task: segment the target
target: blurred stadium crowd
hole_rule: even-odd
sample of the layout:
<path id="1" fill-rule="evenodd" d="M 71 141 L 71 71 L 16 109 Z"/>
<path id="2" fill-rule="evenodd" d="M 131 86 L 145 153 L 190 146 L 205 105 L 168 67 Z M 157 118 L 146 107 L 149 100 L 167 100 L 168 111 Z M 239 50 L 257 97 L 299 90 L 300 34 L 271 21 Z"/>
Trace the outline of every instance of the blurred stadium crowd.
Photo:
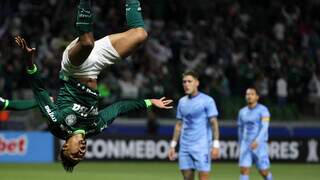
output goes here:
<path id="1" fill-rule="evenodd" d="M 101 74 L 99 88 L 101 95 L 105 97 L 102 103 L 107 104 L 118 99 L 145 97 L 158 97 L 164 95 L 176 100 L 183 95 L 181 84 L 181 73 L 187 69 L 196 70 L 200 75 L 201 89 L 211 95 L 216 99 L 222 118 L 235 118 L 236 112 L 244 103 L 243 98 L 246 87 L 253 86 L 257 88 L 264 103 L 268 105 L 276 118 L 289 118 L 310 117 L 314 119 L 320 116 L 320 15 L 318 11 L 320 7 L 320 1 L 314 0 L 297 1 L 274 0 L 193 0 L 141 0 L 143 9 L 146 28 L 149 33 L 149 41 L 133 55 L 106 70 Z M 32 98 L 32 93 L 24 76 L 19 53 L 14 46 L 13 37 L 17 35 L 23 35 L 38 51 L 36 61 L 40 66 L 45 83 L 55 97 L 59 81 L 58 77 L 62 52 L 71 40 L 75 38 L 75 33 L 73 29 L 75 8 L 76 1 L 66 0 L 50 0 L 46 1 L 28 0 L 1 0 L 0 7 L 0 92 L 2 97 L 11 98 Z M 114 0 L 92 0 L 95 15 L 94 28 L 95 38 L 97 39 L 112 33 L 125 31 L 124 1 Z M 168 117 L 174 117 L 173 111 Z"/>

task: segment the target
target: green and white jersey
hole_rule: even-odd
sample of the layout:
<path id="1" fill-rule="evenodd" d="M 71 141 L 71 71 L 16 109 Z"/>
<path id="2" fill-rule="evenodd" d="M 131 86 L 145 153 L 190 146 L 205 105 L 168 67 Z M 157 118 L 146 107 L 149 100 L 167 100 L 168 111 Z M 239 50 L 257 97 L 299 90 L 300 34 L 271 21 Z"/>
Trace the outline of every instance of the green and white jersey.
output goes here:
<path id="1" fill-rule="evenodd" d="M 98 109 L 98 103 L 99 95 L 98 91 L 94 90 L 90 88 L 85 85 L 78 82 L 74 79 L 63 76 L 62 78 L 63 82 L 59 93 L 58 98 L 55 104 L 56 105 L 55 109 L 50 109 L 50 107 L 44 107 L 47 115 L 49 118 L 49 126 L 52 133 L 59 138 L 65 139 L 76 131 L 81 130 L 85 132 L 86 137 L 94 136 L 100 133 L 112 123 L 115 118 L 129 111 L 146 108 L 151 105 L 150 101 L 141 99 L 137 100 L 130 100 L 120 101 L 115 103 L 111 105 L 99 112 Z"/>
<path id="2" fill-rule="evenodd" d="M 76 80 L 62 75 L 62 83 L 57 100 L 55 103 L 57 109 L 54 113 L 54 118 L 49 118 L 49 123 L 52 133 L 60 138 L 64 139 L 75 131 L 79 130 L 90 131 L 95 131 L 99 128 L 97 127 L 98 115 L 98 105 L 99 95 L 98 91 L 94 90 L 90 88 L 85 85 L 78 82 Z"/>

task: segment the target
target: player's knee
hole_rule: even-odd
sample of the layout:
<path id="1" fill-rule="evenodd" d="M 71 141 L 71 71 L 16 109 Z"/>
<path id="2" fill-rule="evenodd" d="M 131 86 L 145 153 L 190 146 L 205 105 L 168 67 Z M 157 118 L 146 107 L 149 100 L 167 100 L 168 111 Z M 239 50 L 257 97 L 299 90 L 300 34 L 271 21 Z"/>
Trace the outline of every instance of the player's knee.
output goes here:
<path id="1" fill-rule="evenodd" d="M 148 33 L 144 30 L 146 29 L 140 28 L 136 28 L 131 30 L 134 30 L 134 32 L 136 39 L 137 43 L 140 44 L 144 43 L 147 39 L 148 37 Z"/>
<path id="2" fill-rule="evenodd" d="M 262 176 L 264 177 L 268 176 L 269 172 L 268 170 L 261 170 L 259 171 Z"/>
<path id="3" fill-rule="evenodd" d="M 240 168 L 240 173 L 243 175 L 249 175 L 250 169 L 248 168 Z"/>

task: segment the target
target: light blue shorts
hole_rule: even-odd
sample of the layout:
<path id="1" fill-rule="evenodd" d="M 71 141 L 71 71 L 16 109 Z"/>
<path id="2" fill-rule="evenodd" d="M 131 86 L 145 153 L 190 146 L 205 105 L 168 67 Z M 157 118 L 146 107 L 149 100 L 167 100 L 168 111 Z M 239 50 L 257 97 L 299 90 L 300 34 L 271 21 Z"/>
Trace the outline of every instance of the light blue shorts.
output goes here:
<path id="1" fill-rule="evenodd" d="M 255 164 L 257 168 L 257 169 L 262 170 L 269 169 L 270 167 L 270 160 L 268 154 L 268 144 L 267 142 L 263 142 L 258 145 L 257 149 L 253 150 L 251 149 L 250 144 L 249 144 L 245 142 L 241 142 L 240 148 L 239 161 L 239 166 L 242 167 L 251 167 L 254 162 Z"/>
<path id="2" fill-rule="evenodd" d="M 205 151 L 188 151 L 180 150 L 179 153 L 179 166 L 180 170 L 185 170 L 192 169 L 203 172 L 209 172 L 211 169 L 211 154 L 209 150 Z"/>

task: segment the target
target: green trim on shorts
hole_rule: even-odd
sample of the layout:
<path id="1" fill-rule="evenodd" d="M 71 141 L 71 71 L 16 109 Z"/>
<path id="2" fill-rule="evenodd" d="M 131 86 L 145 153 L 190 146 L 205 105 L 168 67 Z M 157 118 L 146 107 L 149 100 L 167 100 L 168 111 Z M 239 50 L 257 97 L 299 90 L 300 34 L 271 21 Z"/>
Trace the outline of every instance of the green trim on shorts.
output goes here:
<path id="1" fill-rule="evenodd" d="M 33 68 L 31 69 L 27 69 L 27 73 L 31 75 L 37 72 L 37 68 L 35 64 L 33 64 Z"/>
<path id="2" fill-rule="evenodd" d="M 152 103 L 150 99 L 145 99 L 144 101 L 146 105 L 147 109 L 148 108 L 152 106 Z"/>

